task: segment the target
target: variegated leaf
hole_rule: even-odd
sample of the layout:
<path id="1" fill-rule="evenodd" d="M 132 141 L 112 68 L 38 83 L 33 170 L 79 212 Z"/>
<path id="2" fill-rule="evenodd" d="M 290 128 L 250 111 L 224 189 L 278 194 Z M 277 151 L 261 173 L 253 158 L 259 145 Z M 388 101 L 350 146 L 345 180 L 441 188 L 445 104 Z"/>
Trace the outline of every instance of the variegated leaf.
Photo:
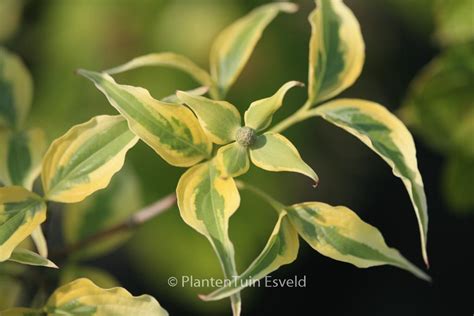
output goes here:
<path id="1" fill-rule="evenodd" d="M 291 81 L 286 83 L 273 95 L 267 98 L 266 98 L 252 102 L 249 108 L 245 113 L 244 117 L 246 126 L 258 131 L 266 129 L 271 123 L 273 115 L 282 105 L 283 100 L 288 90 L 294 87 L 299 86 L 303 86 L 302 82 L 295 81 Z"/>
<path id="2" fill-rule="evenodd" d="M 235 140 L 235 135 L 237 130 L 241 125 L 241 116 L 237 109 L 231 104 L 225 101 L 215 101 L 201 96 L 197 96 L 178 90 L 177 95 L 181 102 L 189 106 L 196 115 L 211 141 L 217 144 L 225 144 Z"/>
<path id="3" fill-rule="evenodd" d="M 58 268 L 53 262 L 42 256 L 32 251 L 22 248 L 17 248 L 13 250 L 13 251 L 9 259 L 7 260 L 27 265 L 37 266 L 41 266 L 53 268 Z"/>
<path id="4" fill-rule="evenodd" d="M 46 199 L 59 202 L 72 203 L 81 201 L 91 194 L 106 187 L 115 173 L 122 169 L 127 151 L 135 145 L 138 139 L 128 128 L 126 120 L 120 116 L 104 116 L 96 116 L 88 122 L 74 126 L 65 134 L 54 141 L 46 153 L 43 164 L 42 181 Z"/>
<path id="5" fill-rule="evenodd" d="M 209 89 L 206 87 L 204 86 L 203 86 L 190 90 L 185 91 L 186 93 L 197 96 L 201 96 L 207 93 Z M 160 100 L 160 101 L 168 103 L 179 103 L 181 102 L 175 93 L 167 96 L 161 99 Z"/>
<path id="6" fill-rule="evenodd" d="M 278 220 L 266 245 L 260 254 L 240 276 L 224 287 L 220 288 L 209 294 L 204 296 L 199 297 L 206 301 L 212 301 L 222 299 L 240 291 L 246 286 L 251 286 L 253 281 L 259 280 L 273 272 L 283 265 L 289 264 L 295 260 L 298 254 L 299 242 L 298 233 L 289 221 L 286 212 L 280 212 Z"/>
<path id="7" fill-rule="evenodd" d="M 246 173 L 249 169 L 250 164 L 249 159 L 248 149 L 234 141 L 233 143 L 220 147 L 216 155 L 216 166 L 222 173 L 225 177 L 229 176 L 234 178 Z"/>
<path id="8" fill-rule="evenodd" d="M 21 187 L 2 187 L 0 190 L 0 262 L 9 259 L 14 249 L 37 228 L 40 224 L 46 220 L 46 204 L 39 196 Z"/>
<path id="9" fill-rule="evenodd" d="M 80 74 L 93 81 L 98 89 L 106 96 L 109 101 L 127 120 L 132 131 L 153 149 L 159 155 L 171 165 L 182 167 L 189 167 L 210 156 L 212 145 L 205 134 L 196 118 L 190 110 L 183 105 L 167 103 L 155 100 L 146 89 L 118 84 L 109 75 L 89 71 L 81 70 Z"/>
<path id="10" fill-rule="evenodd" d="M 128 316 L 132 315 L 149 316 L 168 316 L 168 314 L 160 305 L 157 300 L 148 295 L 132 296 L 128 291 L 123 288 L 118 287 L 109 289 L 102 289 L 89 280 L 82 278 L 76 280 L 57 289 L 48 300 L 43 310 L 50 315 L 77 315 L 100 316 Z"/>
<path id="11" fill-rule="evenodd" d="M 285 2 L 278 2 L 265 5 L 257 8 L 245 16 L 241 18 L 226 28 L 218 35 L 211 48 L 210 59 L 211 75 L 214 81 L 218 86 L 221 95 L 224 96 L 228 89 L 235 81 L 240 74 L 251 55 L 264 30 L 271 21 L 276 17 L 279 12 L 294 13 L 297 9 L 296 4 Z"/>
<path id="12" fill-rule="evenodd" d="M 422 178 L 418 170 L 415 145 L 411 134 L 401 121 L 384 107 L 374 102 L 354 99 L 340 99 L 325 104 L 311 111 L 311 115 L 317 115 L 354 135 L 386 161 L 392 168 L 394 175 L 401 178 L 407 190 L 413 205 L 418 221 L 421 238 L 422 252 L 425 263 L 428 264 L 428 258 L 426 248 L 426 242 L 428 226 L 428 220 L 427 205 Z"/>
<path id="13" fill-rule="evenodd" d="M 107 190 L 98 191 L 82 202 L 67 205 L 63 216 L 62 229 L 66 245 L 71 246 L 82 241 L 102 231 L 106 230 L 127 220 L 132 214 L 143 206 L 141 198 L 141 193 L 139 181 L 131 169 L 125 168 L 113 178 L 108 186 Z M 99 255 L 104 255 L 112 251 L 124 243 L 130 237 L 130 233 L 126 232 L 113 234 L 108 238 L 95 242 L 76 251 L 70 258 L 83 260 L 93 258 Z"/>
<path id="14" fill-rule="evenodd" d="M 353 84 L 360 74 L 363 67 L 365 56 L 365 46 L 358 21 L 350 9 L 344 4 L 342 0 L 315 0 L 317 7 L 311 14 L 309 20 L 311 24 L 312 32 L 310 41 L 309 64 L 309 82 L 308 89 L 309 99 L 312 104 L 320 102 L 335 96 Z"/>
<path id="15" fill-rule="evenodd" d="M 48 248 L 46 240 L 41 226 L 39 226 L 32 232 L 31 236 L 36 248 L 38 252 L 42 257 L 47 258 L 48 256 Z"/>
<path id="16" fill-rule="evenodd" d="M 287 208 L 288 215 L 291 221 L 303 239 L 321 254 L 336 260 L 350 263 L 358 267 L 363 268 L 388 264 L 409 271 L 419 278 L 430 281 L 430 277 L 403 257 L 396 249 L 387 246 L 381 233 L 374 227 L 361 220 L 354 212 L 347 208 L 342 206 L 331 206 L 327 204 L 318 202 L 308 202 L 306 203 L 296 204 Z"/>
<path id="17" fill-rule="evenodd" d="M 294 145 L 286 138 L 280 134 L 276 133 L 266 133 L 257 137 L 255 143 L 250 146 L 250 156 L 251 160 L 256 166 L 268 171 L 281 172 L 281 171 L 296 172 L 307 176 L 314 181 L 314 186 L 318 185 L 319 179 L 313 169 L 304 162 Z"/>
<path id="18" fill-rule="evenodd" d="M 161 53 L 154 53 L 134 58 L 130 61 L 124 64 L 105 71 L 103 72 L 110 74 L 116 74 L 142 67 L 149 66 L 162 66 L 175 68 L 187 73 L 193 77 L 196 81 L 209 88 L 213 86 L 212 80 L 208 72 L 198 66 L 188 58 L 184 56 L 170 52 L 165 52 Z"/>
<path id="19" fill-rule="evenodd" d="M 34 130 L 16 132 L 7 130 L 0 131 L 0 181 L 7 186 L 15 185 L 22 186 L 30 190 L 32 189 L 34 180 L 37 178 L 41 170 L 41 163 L 47 147 L 46 140 L 44 133 L 41 129 L 32 129 Z"/>
<path id="20" fill-rule="evenodd" d="M 232 215 L 237 209 L 240 203 L 240 196 L 233 178 L 223 178 L 212 160 L 192 167 L 183 174 L 180 179 L 176 191 L 178 204 L 181 216 L 186 223 L 207 238 L 210 242 L 220 261 L 225 277 L 229 279 L 237 275 L 234 258 L 234 248 L 228 234 L 229 220 Z M 234 315 L 240 315 L 240 295 L 237 293 L 231 297 L 233 307 Z"/>
<path id="21" fill-rule="evenodd" d="M 33 90 L 33 86 L 31 76 L 29 72 L 19 57 L 9 52 L 5 49 L 0 47 L 0 126 L 7 126 L 12 128 L 21 127 L 23 124 L 29 111 L 31 104 Z"/>

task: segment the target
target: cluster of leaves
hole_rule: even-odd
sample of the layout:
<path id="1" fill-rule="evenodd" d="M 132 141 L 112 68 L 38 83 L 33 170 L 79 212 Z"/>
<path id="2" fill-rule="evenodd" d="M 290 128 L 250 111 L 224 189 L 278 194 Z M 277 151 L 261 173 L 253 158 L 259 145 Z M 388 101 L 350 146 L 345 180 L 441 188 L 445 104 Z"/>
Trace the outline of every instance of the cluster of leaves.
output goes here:
<path id="1" fill-rule="evenodd" d="M 435 21 L 435 35 L 436 43 L 442 48 L 442 52 L 437 56 L 414 78 L 402 109 L 403 118 L 435 149 L 447 156 L 448 160 L 445 167 L 443 191 L 447 200 L 455 210 L 466 211 L 474 209 L 474 197 L 470 192 L 474 175 L 474 144 L 472 136 L 474 132 L 474 92 L 471 86 L 474 75 L 474 29 L 472 23 L 472 0 L 461 0 L 451 2 L 434 0 L 431 4 Z"/>
<path id="2" fill-rule="evenodd" d="M 75 203 L 108 186 L 112 178 L 123 166 L 126 154 L 140 139 L 147 144 L 162 158 L 172 166 L 188 168 L 177 184 L 176 195 L 181 216 L 186 223 L 208 239 L 220 262 L 225 278 L 234 278 L 233 282 L 201 298 L 205 300 L 217 300 L 230 297 L 234 315 L 239 315 L 241 309 L 240 292 L 247 278 L 259 279 L 296 259 L 300 236 L 320 254 L 363 268 L 388 264 L 404 269 L 427 281 L 430 277 L 408 261 L 396 250 L 387 246 L 380 232 L 344 206 L 333 206 L 320 202 L 307 202 L 286 206 L 251 185 L 234 179 L 250 170 L 250 160 L 254 165 L 267 171 L 300 173 L 310 178 L 316 187 L 319 180 L 312 168 L 303 161 L 294 145 L 280 133 L 287 128 L 310 117 L 320 117 L 355 136 L 386 161 L 406 187 L 419 223 L 423 257 L 427 263 L 426 242 L 428 218 L 423 183 L 418 170 L 413 139 L 404 125 L 384 107 L 376 103 L 358 99 L 331 99 L 353 84 L 360 74 L 364 61 L 364 44 L 359 25 L 351 10 L 340 0 L 316 0 L 317 7 L 308 18 L 312 27 L 308 84 L 308 99 L 299 110 L 264 133 L 271 126 L 274 113 L 282 106 L 285 94 L 293 87 L 302 86 L 300 82 L 288 81 L 271 96 L 252 102 L 242 118 L 235 106 L 222 100 L 243 69 L 267 25 L 281 12 L 291 13 L 297 10 L 295 4 L 283 2 L 269 4 L 258 8 L 224 29 L 214 42 L 210 58 L 210 73 L 183 56 L 171 53 L 151 54 L 136 58 L 125 64 L 103 72 L 80 70 L 80 74 L 92 81 L 119 113 L 115 116 L 102 115 L 75 126 L 51 144 L 44 155 L 36 147 L 40 142 L 24 136 L 21 141 L 15 141 L 22 125 L 31 98 L 24 77 L 26 71 L 19 60 L 3 50 L 0 56 L 1 114 L 5 144 L 2 148 L 2 182 L 6 185 L 0 189 L 0 261 L 13 260 L 52 267 L 52 262 L 47 259 L 47 247 L 40 229 L 46 218 L 46 202 Z M 155 300 L 147 296 L 134 298 L 123 289 L 102 290 L 89 281 L 80 279 L 56 290 L 40 311 L 15 309 L 9 315 L 52 314 L 57 313 L 99 315 L 127 315 L 137 312 L 142 315 L 163 315 L 167 314 Z M 234 248 L 228 234 L 230 218 L 240 206 L 239 189 L 248 189 L 269 202 L 279 215 L 271 236 L 263 250 L 244 272 L 239 273 L 235 265 Z M 174 67 L 188 73 L 202 86 L 190 91 L 180 91 L 161 100 L 154 99 L 146 89 L 117 83 L 110 75 L 150 65 Z M 26 252 L 37 261 L 17 252 L 26 251 L 17 246 L 31 234 L 40 252 Z M 33 181 L 41 173 L 42 195 L 32 192 Z M 66 232 L 79 239 L 77 229 L 69 227 Z"/>

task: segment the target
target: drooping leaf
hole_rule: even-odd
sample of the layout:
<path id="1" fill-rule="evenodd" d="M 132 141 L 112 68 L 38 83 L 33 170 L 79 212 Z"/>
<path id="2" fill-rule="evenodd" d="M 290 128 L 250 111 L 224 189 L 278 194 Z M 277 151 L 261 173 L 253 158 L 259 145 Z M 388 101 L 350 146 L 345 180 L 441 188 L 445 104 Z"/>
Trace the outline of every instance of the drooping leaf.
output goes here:
<path id="1" fill-rule="evenodd" d="M 280 172 L 283 171 L 300 173 L 307 176 L 313 180 L 316 186 L 319 181 L 318 177 L 311 167 L 304 162 L 294 145 L 286 138 L 280 134 L 276 133 L 266 133 L 257 137 L 255 143 L 250 148 L 250 157 L 252 161 L 256 166 L 268 171 Z"/>
<path id="2" fill-rule="evenodd" d="M 104 115 L 95 117 L 85 123 L 74 126 L 65 134 L 53 142 L 45 155 L 42 172 L 42 181 L 46 199 L 59 202 L 72 203 L 81 201 L 92 193 L 106 187 L 115 173 L 122 169 L 127 151 L 137 143 L 138 139 L 128 128 L 126 120 L 120 116 L 108 116 Z"/>
<path id="3" fill-rule="evenodd" d="M 169 52 L 165 52 L 163 53 L 154 53 L 134 58 L 130 61 L 124 64 L 105 71 L 103 72 L 110 74 L 116 74 L 141 67 L 150 66 L 163 66 L 175 68 L 187 73 L 203 85 L 210 88 L 213 85 L 212 80 L 208 72 L 199 67 L 195 63 L 185 56 Z"/>
<path id="4" fill-rule="evenodd" d="M 0 131 L 0 181 L 7 186 L 15 185 L 22 186 L 30 190 L 32 189 L 34 180 L 37 178 L 41 170 L 41 164 L 44 153 L 47 147 L 44 132 L 40 128 L 27 131 L 14 132 L 8 130 Z"/>
<path id="5" fill-rule="evenodd" d="M 472 89 L 472 78 L 474 78 L 474 43 L 469 45 L 458 45 L 445 51 L 429 63 L 415 78 L 410 85 L 409 92 L 403 104 L 402 119 L 419 135 L 430 145 L 444 154 L 454 151 L 467 152 L 470 147 L 466 145 L 473 139 L 472 135 L 456 136 L 465 123 L 468 128 L 474 119 L 474 89 Z"/>
<path id="6" fill-rule="evenodd" d="M 57 289 L 48 300 L 43 310 L 50 315 L 70 315 L 93 316 L 128 316 L 132 315 L 149 316 L 168 316 L 168 314 L 153 297 L 148 295 L 132 296 L 128 291 L 123 288 L 118 287 L 109 289 L 103 289 L 97 286 L 88 279 L 81 278 Z"/>
<path id="7" fill-rule="evenodd" d="M 365 46 L 358 21 L 350 9 L 344 4 L 342 0 L 315 0 L 317 7 L 308 18 L 312 29 L 312 33 L 310 41 L 308 90 L 309 100 L 314 104 L 325 100 L 335 96 L 352 85 L 359 76 L 363 67 L 365 56 Z"/>
<path id="8" fill-rule="evenodd" d="M 47 258 L 48 256 L 48 248 L 45 236 L 41 227 L 42 226 L 38 226 L 32 233 L 31 236 L 34 243 L 38 252 L 42 257 Z"/>
<path id="9" fill-rule="evenodd" d="M 375 152 L 391 166 L 394 174 L 402 180 L 408 192 L 416 214 L 419 226 L 422 249 L 422 254 L 426 264 L 428 264 L 428 258 L 426 248 L 426 243 L 428 224 L 427 204 L 421 175 L 418 170 L 415 145 L 411 134 L 401 121 L 384 107 L 374 102 L 354 99 L 342 99 L 329 102 L 313 110 L 312 114 L 318 115 L 355 136 Z"/>
<path id="10" fill-rule="evenodd" d="M 381 233 L 374 227 L 361 220 L 354 212 L 347 208 L 342 206 L 331 206 L 327 204 L 318 202 L 308 202 L 306 203 L 296 204 L 287 208 L 288 215 L 292 223 L 303 239 L 318 252 L 326 256 L 339 261 L 350 263 L 358 267 L 363 268 L 388 264 L 409 271 L 419 278 L 430 281 L 430 277 L 407 260 L 395 249 L 387 246 Z"/>
<path id="11" fill-rule="evenodd" d="M 0 262 L 9 259 L 14 249 L 42 223 L 46 220 L 46 204 L 39 196 L 21 187 L 2 187 L 0 190 Z"/>
<path id="12" fill-rule="evenodd" d="M 196 115 L 211 141 L 217 144 L 225 144 L 235 140 L 235 134 L 237 130 L 241 125 L 241 116 L 237 109 L 231 104 L 225 101 L 215 101 L 201 96 L 197 96 L 178 90 L 177 95 L 181 102 L 189 106 Z"/>
<path id="13" fill-rule="evenodd" d="M 41 266 L 53 268 L 58 268 L 53 262 L 42 256 L 32 251 L 22 248 L 15 248 L 12 253 L 8 260 L 11 261 L 27 265 L 37 266 Z"/>
<path id="14" fill-rule="evenodd" d="M 95 193 L 87 199 L 81 202 L 67 205 L 64 213 L 62 226 L 65 242 L 69 247 L 90 237 L 99 232 L 109 229 L 114 226 L 127 220 L 132 214 L 140 209 L 143 205 L 141 199 L 141 193 L 139 181 L 131 169 L 125 168 L 112 179 L 107 189 Z M 124 243 L 131 235 L 126 232 L 115 234 L 106 239 L 97 241 L 87 246 L 82 247 L 73 254 L 72 258 L 77 259 L 89 259 L 100 255 L 104 255 L 115 249 Z"/>
<path id="15" fill-rule="evenodd" d="M 237 209 L 240 203 L 240 196 L 233 178 L 223 178 L 212 160 L 192 167 L 181 176 L 176 189 L 178 206 L 180 211 L 181 216 L 186 223 L 208 239 L 217 255 L 219 259 L 225 277 L 229 279 L 237 275 L 234 258 L 234 248 L 228 234 L 229 220 L 232 215 Z M 234 315 L 240 315 L 240 295 L 237 293 L 231 297 L 233 307 Z"/>
<path id="16" fill-rule="evenodd" d="M 458 157 L 450 157 L 445 168 L 443 176 L 443 192 L 447 200 L 455 211 L 459 213 L 473 214 L 474 206 L 474 196 L 472 192 L 474 181 L 474 159 L 466 157 Z"/>
<path id="17" fill-rule="evenodd" d="M 286 83 L 273 95 L 269 97 L 259 100 L 252 102 L 249 108 L 245 113 L 244 117 L 246 126 L 258 131 L 266 129 L 270 125 L 272 121 L 273 114 L 282 106 L 283 100 L 288 90 L 294 87 L 299 86 L 303 86 L 302 82 L 295 81 L 291 81 Z"/>
<path id="18" fill-rule="evenodd" d="M 90 280 L 95 284 L 100 287 L 105 288 L 110 288 L 118 286 L 119 284 L 115 277 L 105 270 L 98 268 L 90 266 L 76 265 L 71 264 L 61 268 L 61 272 L 59 284 L 64 285 L 73 281 L 80 278 L 86 278 Z"/>
<path id="19" fill-rule="evenodd" d="M 5 49 L 0 47 L 0 126 L 5 126 L 13 128 L 17 127 L 21 127 L 30 109 L 33 90 L 31 75 L 19 57 L 9 52 Z"/>
<path id="20" fill-rule="evenodd" d="M 218 289 L 211 293 L 200 298 L 206 301 L 210 301 L 219 300 L 238 292 L 247 286 L 251 286 L 253 281 L 257 281 L 273 272 L 283 265 L 293 262 L 297 257 L 299 245 L 299 238 L 297 232 L 289 221 L 286 212 L 280 212 L 278 220 L 268 241 L 261 253 L 239 277 L 233 280 L 230 284 Z"/>
<path id="21" fill-rule="evenodd" d="M 190 90 L 185 91 L 186 93 L 197 96 L 201 96 L 207 93 L 209 89 L 206 87 L 203 86 Z M 159 99 L 163 102 L 177 104 L 175 103 L 180 103 L 180 101 L 176 94 L 177 93 L 173 94 L 172 94 L 161 99 Z"/>
<path id="22" fill-rule="evenodd" d="M 245 173 L 249 170 L 250 165 L 247 148 L 244 147 L 236 142 L 223 146 L 219 149 L 216 155 L 216 165 L 218 169 L 222 172 L 223 176 L 237 177 Z"/>
<path id="23" fill-rule="evenodd" d="M 218 85 L 221 95 L 224 95 L 240 74 L 251 55 L 264 30 L 272 20 L 276 17 L 279 12 L 294 13 L 297 9 L 296 4 L 285 2 L 278 2 L 265 5 L 255 9 L 226 28 L 218 35 L 211 48 L 210 59 L 211 75 L 215 83 Z"/>
<path id="24" fill-rule="evenodd" d="M 117 109 L 127 120 L 132 131 L 153 149 L 159 155 L 171 165 L 182 167 L 189 167 L 210 156 L 212 145 L 206 136 L 198 121 L 190 110 L 185 105 L 165 103 L 154 99 L 146 89 L 118 84 L 109 75 L 82 70 L 79 73 L 94 82 L 96 86 L 107 98 L 111 105 Z"/>

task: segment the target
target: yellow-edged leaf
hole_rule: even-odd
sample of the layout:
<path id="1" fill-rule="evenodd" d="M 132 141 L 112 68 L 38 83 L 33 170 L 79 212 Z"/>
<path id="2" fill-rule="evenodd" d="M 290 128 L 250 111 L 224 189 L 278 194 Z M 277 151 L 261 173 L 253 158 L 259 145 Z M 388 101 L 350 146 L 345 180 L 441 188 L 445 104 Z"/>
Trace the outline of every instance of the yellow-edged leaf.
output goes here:
<path id="1" fill-rule="evenodd" d="M 265 129 L 271 124 L 273 115 L 278 109 L 282 106 L 283 100 L 288 90 L 294 87 L 299 86 L 303 86 L 302 82 L 295 81 L 291 81 L 286 83 L 273 95 L 269 97 L 259 100 L 252 102 L 250 106 L 246 112 L 244 116 L 245 122 L 245 126 L 249 127 L 257 131 Z"/>
<path id="2" fill-rule="evenodd" d="M 168 314 L 160 305 L 157 300 L 148 295 L 132 296 L 128 291 L 123 288 L 118 287 L 109 289 L 102 289 L 89 280 L 81 278 L 57 289 L 48 300 L 43 310 L 50 315 L 79 315 L 102 316 L 128 316 L 132 315 L 149 316 L 168 316 Z"/>
<path id="3" fill-rule="evenodd" d="M 104 116 L 95 117 L 85 123 L 74 126 L 65 134 L 53 142 L 45 155 L 42 173 L 42 181 L 46 199 L 59 202 L 72 203 L 81 201 L 91 194 L 106 187 L 115 173 L 122 169 L 127 151 L 135 145 L 138 139 L 129 129 L 126 120 L 120 116 Z"/>
<path id="4" fill-rule="evenodd" d="M 302 160 L 300 155 L 294 145 L 286 138 L 280 134 L 276 133 L 266 133 L 257 137 L 255 143 L 250 146 L 250 157 L 252 162 L 258 167 L 268 171 L 280 172 L 283 171 L 300 173 L 309 177 L 315 182 L 314 186 L 318 185 L 319 179 L 317 175 L 310 166 L 309 166 Z"/>
<path id="5" fill-rule="evenodd" d="M 250 165 L 249 158 L 248 149 L 234 141 L 233 143 L 220 147 L 216 155 L 216 164 L 217 168 L 221 171 L 224 177 L 230 176 L 234 178 L 246 173 L 249 169 Z"/>
<path id="6" fill-rule="evenodd" d="M 22 186 L 30 190 L 32 189 L 34 180 L 37 178 L 41 170 L 41 163 L 47 147 L 46 140 L 44 133 L 41 129 L 31 129 L 33 130 L 16 132 L 7 130 L 0 131 L 0 181 L 7 186 L 15 185 Z"/>
<path id="7" fill-rule="evenodd" d="M 386 161 L 392 168 L 394 175 L 400 178 L 406 187 L 415 211 L 418 221 L 420 233 L 423 258 L 428 265 L 428 258 L 426 248 L 426 244 L 428 225 L 427 203 L 422 178 L 418 170 L 415 145 L 411 134 L 401 121 L 384 107 L 374 102 L 354 99 L 340 99 L 325 104 L 311 111 L 311 115 L 319 116 L 354 135 Z"/>
<path id="8" fill-rule="evenodd" d="M 45 236 L 41 227 L 42 226 L 38 226 L 32 233 L 31 236 L 36 248 L 38 252 L 42 257 L 47 258 L 48 256 L 48 248 Z"/>
<path id="9" fill-rule="evenodd" d="M 365 46 L 358 21 L 350 9 L 344 4 L 342 0 L 315 0 L 317 7 L 308 18 L 312 29 L 312 33 L 310 41 L 309 64 L 308 93 L 310 102 L 314 104 L 325 100 L 335 96 L 353 84 L 360 74 L 363 67 L 365 56 Z"/>
<path id="10" fill-rule="evenodd" d="M 210 242 L 220 261 L 224 276 L 229 279 L 237 275 L 234 258 L 234 248 L 228 234 L 229 220 L 232 215 L 237 209 L 240 203 L 240 196 L 233 178 L 223 178 L 214 164 L 214 161 L 210 161 L 192 167 L 183 174 L 180 179 L 176 189 L 178 206 L 180 211 L 181 216 L 186 223 L 207 238 Z M 237 293 L 231 297 L 233 307 L 234 315 L 240 315 L 240 295 Z"/>
<path id="11" fill-rule="evenodd" d="M 279 12 L 293 13 L 298 9 L 295 4 L 287 2 L 277 2 L 258 7 L 226 28 L 218 35 L 211 48 L 210 59 L 211 75 L 220 90 L 221 95 L 224 95 L 228 89 L 235 81 L 240 74 L 251 55 L 264 30 L 271 21 L 276 17 Z"/>
<path id="12" fill-rule="evenodd" d="M 193 95 L 200 96 L 205 94 L 209 91 L 208 87 L 202 86 L 191 90 L 184 91 L 187 93 Z M 176 94 L 176 93 L 167 96 L 161 99 L 160 100 L 160 101 L 168 103 L 180 103 L 180 101 Z"/>
<path id="13" fill-rule="evenodd" d="M 361 220 L 354 212 L 347 208 L 342 206 L 333 206 L 319 202 L 308 202 L 293 205 L 287 209 L 290 220 L 301 236 L 308 244 L 320 253 L 326 256 L 339 261 L 350 263 L 358 267 L 363 268 L 388 264 L 408 271 L 420 278 L 429 281 L 430 277 L 403 257 L 396 249 L 387 246 L 381 233 L 374 227 Z"/>
<path id="14" fill-rule="evenodd" d="M 13 250 L 13 251 L 9 259 L 7 260 L 27 265 L 38 266 L 48 267 L 53 268 L 58 268 L 53 262 L 42 256 L 34 252 L 27 249 L 21 248 L 17 248 Z"/>
<path id="15" fill-rule="evenodd" d="M 201 124 L 211 141 L 217 144 L 225 144 L 235 140 L 235 136 L 237 129 L 241 127 L 241 116 L 237 109 L 231 103 L 224 101 L 215 101 L 202 96 L 198 96 L 187 93 L 183 91 L 178 91 L 177 96 L 181 102 L 189 106 L 197 116 Z"/>
<path id="16" fill-rule="evenodd" d="M 0 262 L 9 259 L 14 249 L 37 228 L 40 224 L 46 220 L 46 204 L 39 196 L 21 187 L 2 187 L 0 190 Z"/>
<path id="17" fill-rule="evenodd" d="M 9 52 L 5 49 L 0 47 L 0 126 L 7 126 L 12 128 L 21 127 L 23 124 L 29 111 L 31 104 L 33 90 L 33 86 L 31 76 L 29 72 L 19 57 Z"/>
<path id="18" fill-rule="evenodd" d="M 278 220 L 268 241 L 261 253 L 239 277 L 235 279 L 229 284 L 205 296 L 200 296 L 200 298 L 206 301 L 210 301 L 219 300 L 238 292 L 247 286 L 251 286 L 253 281 L 259 280 L 273 272 L 283 265 L 289 264 L 295 260 L 298 254 L 299 242 L 298 233 L 289 221 L 286 212 L 280 212 Z"/>
<path id="19" fill-rule="evenodd" d="M 125 168 L 113 178 L 108 186 L 107 190 L 98 191 L 82 202 L 67 205 L 63 216 L 62 229 L 66 245 L 71 246 L 89 238 L 93 235 L 108 229 L 125 221 L 135 212 L 143 206 L 139 181 L 131 169 Z M 84 260 L 93 258 L 100 255 L 104 255 L 114 250 L 127 241 L 131 234 L 127 232 L 122 232 L 81 248 L 74 253 L 71 258 Z"/>
<path id="20" fill-rule="evenodd" d="M 212 145 L 202 129 L 197 119 L 189 109 L 183 105 L 162 102 L 154 99 L 146 89 L 118 84 L 109 75 L 89 71 L 81 70 L 80 74 L 93 81 L 97 88 L 106 96 L 110 103 L 114 107 L 127 119 L 130 129 L 166 161 L 172 165 L 182 167 L 189 167 L 210 156 Z"/>
<path id="21" fill-rule="evenodd" d="M 130 70 L 147 66 L 162 66 L 175 68 L 187 73 L 193 77 L 197 81 L 203 85 L 208 87 L 212 87 L 212 80 L 208 72 L 201 68 L 188 58 L 184 56 L 170 52 L 164 52 L 162 53 L 154 53 L 134 58 L 130 61 L 124 64 L 105 71 L 103 72 L 110 74 L 118 74 Z"/>

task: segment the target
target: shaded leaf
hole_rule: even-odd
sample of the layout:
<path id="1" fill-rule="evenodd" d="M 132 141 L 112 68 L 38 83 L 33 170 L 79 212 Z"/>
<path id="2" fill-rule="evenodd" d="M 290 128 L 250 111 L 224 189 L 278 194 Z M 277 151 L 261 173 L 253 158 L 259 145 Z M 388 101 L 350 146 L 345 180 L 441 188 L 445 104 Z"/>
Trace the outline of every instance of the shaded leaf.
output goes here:
<path id="1" fill-rule="evenodd" d="M 12 128 L 21 127 L 25 120 L 30 108 L 33 90 L 33 86 L 31 76 L 29 72 L 19 57 L 9 52 L 0 46 L 0 126 L 7 126 Z"/>
<path id="2" fill-rule="evenodd" d="M 430 277 L 407 260 L 395 249 L 387 246 L 381 233 L 374 227 L 361 220 L 354 212 L 347 208 L 342 206 L 338 206 L 334 207 L 324 203 L 316 202 L 305 202 L 307 203 L 296 204 L 287 208 L 289 217 L 294 226 L 304 240 L 312 247 L 320 253 L 326 256 L 339 261 L 350 263 L 360 268 L 364 268 L 388 264 L 401 268 L 410 272 L 421 279 L 429 281 Z"/>
<path id="3" fill-rule="evenodd" d="M 39 254 L 43 257 L 46 258 L 48 257 L 48 248 L 45 236 L 41 227 L 42 226 L 40 226 L 35 229 L 31 235 L 33 241 Z"/>
<path id="4" fill-rule="evenodd" d="M 120 116 L 108 116 L 104 115 L 95 117 L 85 123 L 74 126 L 65 134 L 52 143 L 45 156 L 43 164 L 42 181 L 46 199 L 59 202 L 70 203 L 81 201 L 91 194 L 98 190 L 105 188 L 109 183 L 114 174 L 122 168 L 127 151 L 137 143 L 138 139 L 128 128 L 126 120 Z"/>
<path id="5" fill-rule="evenodd" d="M 32 130 L 16 132 L 6 130 L 0 131 L 0 181 L 7 186 L 15 185 L 22 186 L 31 191 L 34 182 L 41 170 L 42 159 L 47 147 L 46 140 L 44 133 L 41 129 L 32 129 Z"/>
<path id="6" fill-rule="evenodd" d="M 317 7 L 308 18 L 312 29 L 312 33 L 310 41 L 308 91 L 310 103 L 315 104 L 335 96 L 352 85 L 359 76 L 363 67 L 365 56 L 365 46 L 358 21 L 350 9 L 344 4 L 342 0 L 316 0 Z"/>
<path id="7" fill-rule="evenodd" d="M 82 70 L 79 73 L 94 82 L 96 86 L 107 98 L 111 105 L 117 109 L 127 120 L 132 131 L 166 161 L 173 166 L 189 167 L 210 156 L 212 145 L 201 128 L 198 121 L 190 110 L 182 105 L 162 102 L 154 99 L 146 89 L 118 84 L 109 75 Z"/>

